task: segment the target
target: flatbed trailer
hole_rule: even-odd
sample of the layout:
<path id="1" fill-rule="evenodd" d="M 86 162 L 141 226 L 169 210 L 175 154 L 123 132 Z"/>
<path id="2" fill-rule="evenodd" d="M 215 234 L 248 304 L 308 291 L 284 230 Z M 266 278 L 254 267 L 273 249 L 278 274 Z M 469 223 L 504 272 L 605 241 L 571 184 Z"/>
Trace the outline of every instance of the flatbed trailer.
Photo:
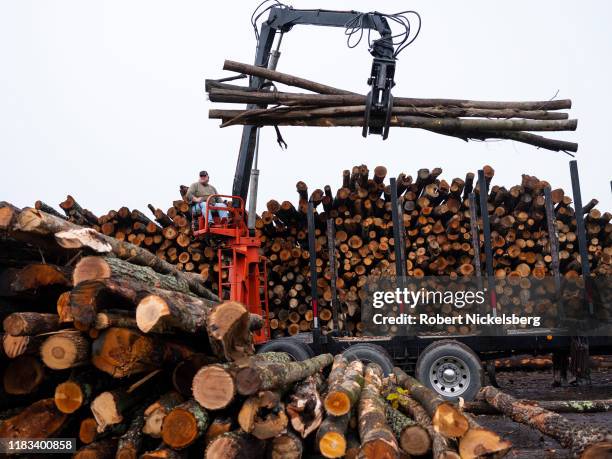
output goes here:
<path id="1" fill-rule="evenodd" d="M 612 354 L 612 336 L 601 336 L 577 337 L 578 333 L 570 328 L 504 329 L 488 335 L 480 334 L 418 333 L 411 336 L 365 336 L 355 337 L 341 336 L 336 324 L 332 333 L 323 336 L 318 326 L 316 284 L 316 255 L 311 250 L 311 288 L 313 299 L 314 331 L 270 341 L 260 347 L 259 351 L 281 350 L 290 352 L 296 359 L 302 359 L 323 353 L 344 354 L 349 358 L 356 358 L 379 363 L 388 374 L 394 365 L 416 374 L 422 382 L 449 399 L 465 398 L 469 400 L 474 397 L 484 382 L 485 370 L 491 381 L 495 382 L 495 366 L 491 363 L 494 359 L 523 354 L 552 354 L 569 355 L 573 340 L 579 342 L 593 354 L 607 355 Z M 488 285 L 493 285 L 492 252 L 486 198 L 487 193 L 480 193 L 480 199 L 486 263 L 484 273 L 481 267 L 478 242 L 474 244 L 474 257 L 475 271 L 480 283 L 486 279 Z M 403 245 L 403 232 L 400 228 L 401 206 L 397 204 L 396 181 L 391 178 L 394 237 L 401 242 L 396 245 L 396 272 L 405 277 L 405 260 L 399 247 Z M 558 246 L 550 189 L 545 191 L 548 225 L 551 241 L 552 269 L 557 289 L 561 288 L 558 258 Z M 590 273 L 582 212 L 576 212 L 579 249 L 581 255 L 583 276 L 587 279 Z M 570 172 L 576 209 L 583 209 L 576 161 L 570 161 Z M 475 206 L 476 198 L 471 192 L 472 224 L 472 241 L 479 240 Z M 314 247 L 314 210 L 311 202 L 308 209 L 309 245 Z M 593 306 L 587 283 L 584 299 L 584 317 L 593 317 Z M 335 245 L 332 221 L 328 221 L 327 237 L 330 248 Z M 488 305 L 489 312 L 497 309 L 495 296 L 491 295 Z M 479 171 L 479 182 L 485 184 L 483 171 Z M 332 291 L 335 297 L 334 273 L 332 271 Z M 333 298 L 332 309 L 337 308 L 337 300 Z M 330 260 L 335 257 L 330 252 Z M 337 310 L 332 315 L 337 318 Z"/>

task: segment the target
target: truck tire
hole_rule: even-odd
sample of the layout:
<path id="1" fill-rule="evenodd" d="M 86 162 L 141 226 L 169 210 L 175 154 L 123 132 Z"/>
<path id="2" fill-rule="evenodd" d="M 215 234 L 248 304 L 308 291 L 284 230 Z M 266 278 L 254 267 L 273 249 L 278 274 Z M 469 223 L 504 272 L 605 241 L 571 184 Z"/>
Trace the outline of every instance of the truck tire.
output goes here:
<path id="1" fill-rule="evenodd" d="M 291 356 L 296 361 L 302 361 L 314 357 L 314 353 L 308 345 L 296 339 L 290 338 L 279 338 L 270 341 L 262 345 L 257 351 L 257 353 L 274 352 L 285 352 Z"/>
<path id="2" fill-rule="evenodd" d="M 473 400 L 483 384 L 484 371 L 479 357 L 467 346 L 460 342 L 453 340 L 441 340 L 429 345 L 420 355 L 416 364 L 416 377 L 421 383 L 430 388 L 448 400 L 455 401 L 460 397 L 468 401 Z"/>
<path id="3" fill-rule="evenodd" d="M 392 359 L 386 350 L 381 346 L 369 343 L 359 343 L 354 345 L 353 345 L 342 352 L 345 358 L 350 361 L 358 359 L 366 363 L 377 363 L 382 369 L 385 376 L 387 376 L 392 373 L 394 365 Z"/>

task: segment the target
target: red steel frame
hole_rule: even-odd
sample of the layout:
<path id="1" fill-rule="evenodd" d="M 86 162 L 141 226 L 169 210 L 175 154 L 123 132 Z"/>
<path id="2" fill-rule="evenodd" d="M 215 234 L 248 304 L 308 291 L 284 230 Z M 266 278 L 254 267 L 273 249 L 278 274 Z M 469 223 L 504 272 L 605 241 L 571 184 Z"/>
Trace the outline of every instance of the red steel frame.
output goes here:
<path id="1" fill-rule="evenodd" d="M 194 231 L 194 237 L 209 235 L 223 236 L 226 240 L 224 246 L 218 249 L 219 271 L 219 297 L 223 298 L 224 288 L 229 288 L 229 299 L 244 304 L 251 313 L 261 315 L 264 319 L 264 327 L 260 330 L 253 333 L 254 342 L 258 344 L 268 341 L 270 338 L 266 259 L 259 252 L 262 243 L 259 238 L 250 236 L 245 221 L 244 201 L 240 197 L 228 195 L 221 195 L 215 194 L 207 198 L 205 209 L 198 218 L 198 229 Z M 226 211 L 230 213 L 230 217 L 227 222 L 208 222 L 208 214 L 210 210 Z M 226 207 L 213 204 L 217 197 L 227 198 L 239 201 L 240 207 Z M 227 280 L 223 280 L 223 272 L 227 270 Z M 229 264 L 224 264 L 224 259 L 229 259 Z"/>

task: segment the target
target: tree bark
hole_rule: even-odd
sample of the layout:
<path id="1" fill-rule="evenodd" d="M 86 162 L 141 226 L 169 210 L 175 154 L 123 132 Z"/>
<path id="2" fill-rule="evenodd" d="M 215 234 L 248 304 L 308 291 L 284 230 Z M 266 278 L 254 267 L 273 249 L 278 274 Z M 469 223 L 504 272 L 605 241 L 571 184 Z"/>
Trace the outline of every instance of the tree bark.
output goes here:
<path id="1" fill-rule="evenodd" d="M 558 440 L 563 447 L 571 449 L 572 453 L 577 456 L 581 455 L 588 457 L 590 449 L 602 449 L 612 455 L 612 432 L 601 428 L 575 423 L 560 415 L 542 408 L 537 405 L 518 400 L 511 396 L 489 385 L 482 389 L 482 393 L 487 402 L 494 406 L 515 421 L 529 425 Z M 608 441 L 608 446 L 603 445 Z"/>
<path id="2" fill-rule="evenodd" d="M 537 402 L 537 405 L 546 410 L 558 413 L 586 413 L 607 412 L 612 411 L 612 399 L 605 399 L 601 400 L 542 400 Z M 488 414 L 486 415 L 500 414 L 499 410 L 485 401 L 475 400 L 477 401 L 465 402 L 463 407 L 464 411 L 479 415 Z"/>
<path id="3" fill-rule="evenodd" d="M 305 438 L 319 427 L 323 419 L 324 412 L 320 394 L 324 386 L 322 375 L 317 373 L 296 384 L 293 392 L 290 397 L 286 410 L 293 428 L 302 438 Z"/>
<path id="4" fill-rule="evenodd" d="M 400 447 L 404 451 L 409 454 L 418 456 L 426 454 L 431 448 L 431 440 L 429 435 L 425 428 L 421 426 L 413 420 L 391 406 L 386 405 L 386 414 L 387 422 L 393 431 Z"/>
<path id="5" fill-rule="evenodd" d="M 85 228 L 80 227 L 35 209 L 28 208 L 18 214 L 14 227 L 18 231 L 45 236 L 53 235 L 60 246 L 69 249 L 78 249 L 87 247 L 101 254 L 112 252 L 120 259 L 129 259 L 131 263 L 142 266 L 147 266 L 161 274 L 171 274 L 182 281 L 187 282 L 191 291 L 201 297 L 218 302 L 218 297 L 204 286 L 204 281 L 199 275 L 192 273 L 184 273 L 169 263 L 157 257 L 147 250 L 126 242 L 115 239 Z"/>
<path id="6" fill-rule="evenodd" d="M 93 343 L 92 350 L 92 362 L 95 367 L 117 378 L 140 373 L 157 369 L 166 363 L 176 363 L 188 357 L 194 352 L 186 346 L 165 341 L 141 334 L 134 330 L 122 328 L 110 328 L 103 331 Z"/>
<path id="7" fill-rule="evenodd" d="M 347 365 L 339 378 L 337 373 L 332 381 L 332 373 L 330 376 L 328 391 L 324 403 L 325 409 L 328 414 L 336 416 L 340 416 L 349 412 L 358 403 L 364 381 L 363 377 L 364 367 L 361 361 L 355 360 Z"/>
<path id="8" fill-rule="evenodd" d="M 206 449 L 205 454 L 205 459 L 263 459 L 265 456 L 265 442 L 260 440 L 255 437 L 240 430 L 236 430 L 219 436 L 210 443 Z"/>
<path id="9" fill-rule="evenodd" d="M 386 422 L 386 404 L 381 395 L 383 373 L 379 365 L 370 363 L 366 367 L 364 375 L 364 385 L 358 407 L 358 422 L 361 445 L 360 453 L 364 458 L 379 459 L 399 458 L 400 453 L 398 444 L 394 434 Z"/>
<path id="10" fill-rule="evenodd" d="M 9 315 L 4 319 L 3 324 L 4 331 L 10 335 L 14 336 L 33 335 L 55 331 L 62 327 L 57 314 L 30 312 L 17 312 Z"/>
<path id="11" fill-rule="evenodd" d="M 238 423 L 242 430 L 252 435 L 261 440 L 267 440 L 275 437 L 285 431 L 288 424 L 288 420 L 285 410 L 285 406 L 281 399 L 281 393 L 268 390 L 264 390 L 247 398 L 243 404 L 238 415 Z"/>
<path id="12" fill-rule="evenodd" d="M 279 435 L 272 440 L 269 449 L 269 455 L 270 459 L 301 459 L 304 447 L 301 439 L 294 433 L 288 430 L 287 432 Z"/>
<path id="13" fill-rule="evenodd" d="M 315 442 L 319 449 L 322 455 L 328 458 L 337 458 L 346 456 L 347 444 L 346 433 L 351 415 L 350 412 L 340 416 L 336 416 L 330 415 L 326 416 L 317 432 Z"/>
<path id="14" fill-rule="evenodd" d="M 447 438 L 458 438 L 464 435 L 467 431 L 469 427 L 468 422 L 464 415 L 452 404 L 446 401 L 430 389 L 421 384 L 418 380 L 408 375 L 400 369 L 396 367 L 394 371 L 398 384 L 409 391 L 411 395 L 423 406 L 430 417 L 435 430 L 439 432 Z"/>
<path id="15" fill-rule="evenodd" d="M 142 429 L 143 433 L 155 438 L 161 438 L 161 434 L 163 421 L 167 414 L 174 408 L 184 402 L 183 396 L 175 391 L 170 391 L 146 408 L 144 412 L 144 424 Z"/>
<path id="16" fill-rule="evenodd" d="M 80 366 L 89 363 L 90 351 L 90 342 L 78 330 L 67 330 L 58 332 L 51 333 L 42 344 L 40 350 L 43 363 L 51 369 L 58 370 Z"/>
<path id="17" fill-rule="evenodd" d="M 300 362 L 278 363 L 273 363 L 253 362 L 246 368 L 239 370 L 236 375 L 236 379 L 237 391 L 242 395 L 251 395 L 262 390 L 269 390 L 284 387 L 292 383 L 303 379 L 319 371 L 332 363 L 333 359 L 332 354 L 323 354 L 316 357 Z"/>
<path id="18" fill-rule="evenodd" d="M 16 415 L 5 420 L 0 425 L 0 438 L 8 439 L 33 438 L 50 438 L 56 436 L 64 425 L 68 417 L 56 409 L 53 398 L 48 398 L 37 401 Z"/>
<path id="19" fill-rule="evenodd" d="M 195 400 L 191 399 L 184 403 L 173 408 L 166 416 L 163 421 L 162 430 L 162 438 L 165 444 L 174 449 L 182 449 L 187 447 L 194 443 L 197 439 L 205 433 L 210 421 L 209 415 Z"/>

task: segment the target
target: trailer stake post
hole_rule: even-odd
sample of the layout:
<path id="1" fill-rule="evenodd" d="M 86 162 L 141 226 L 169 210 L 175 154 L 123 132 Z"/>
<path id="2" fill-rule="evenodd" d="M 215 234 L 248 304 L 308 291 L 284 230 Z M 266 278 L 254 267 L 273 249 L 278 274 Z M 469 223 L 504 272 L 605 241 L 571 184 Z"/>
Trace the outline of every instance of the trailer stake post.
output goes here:
<path id="1" fill-rule="evenodd" d="M 314 219 L 314 207 L 312 201 L 308 201 L 307 217 L 308 233 L 308 244 L 310 264 L 311 286 L 311 298 L 313 314 L 313 346 L 318 354 L 320 348 L 320 331 L 318 317 L 318 304 L 317 281 L 316 258 L 315 224 Z"/>
<path id="2" fill-rule="evenodd" d="M 406 275 L 405 250 L 405 245 L 403 237 L 403 213 L 399 204 L 399 200 L 397 194 L 397 182 L 395 177 L 391 177 L 390 179 L 392 214 L 394 245 L 396 272 L 396 277 L 398 281 L 397 287 L 403 291 L 404 283 L 404 278 Z M 400 303 L 400 313 L 404 313 L 404 307 L 403 303 Z"/>
<path id="3" fill-rule="evenodd" d="M 551 266 L 555 284 L 555 294 L 561 318 L 565 317 L 564 307 L 560 296 L 561 290 L 560 271 L 559 248 L 556 221 L 550 186 L 544 187 L 545 207 L 547 222 L 548 237 L 550 248 L 550 253 L 552 260 Z"/>
<path id="4" fill-rule="evenodd" d="M 468 194 L 470 217 L 470 224 L 472 245 L 474 252 L 473 260 L 477 282 L 477 286 L 481 291 L 483 287 L 482 276 L 482 271 L 480 255 L 480 245 L 478 225 L 478 217 L 475 193 L 473 191 Z M 484 313 L 484 303 L 482 304 L 479 312 Z"/>
<path id="5" fill-rule="evenodd" d="M 479 196 L 484 240 L 485 260 L 487 276 L 487 287 L 489 290 L 490 303 L 493 317 L 497 317 L 497 309 L 493 270 L 493 257 L 491 243 L 491 234 L 488 210 L 488 185 L 485 178 L 483 169 L 478 171 Z"/>
<path id="6" fill-rule="evenodd" d="M 588 306 L 589 315 L 593 315 L 594 309 L 591 293 L 590 282 L 590 269 L 588 256 L 584 218 L 582 211 L 583 208 L 577 164 L 576 160 L 569 161 L 570 167 L 570 172 L 574 202 L 575 215 L 580 258 L 582 275 L 584 281 L 585 291 L 585 300 Z"/>
<path id="7" fill-rule="evenodd" d="M 335 223 L 333 218 L 328 218 L 326 232 L 327 236 L 328 252 L 331 290 L 332 296 L 332 316 L 334 331 L 334 333 L 342 334 L 339 328 L 338 319 L 337 279 L 336 257 L 335 248 Z"/>

